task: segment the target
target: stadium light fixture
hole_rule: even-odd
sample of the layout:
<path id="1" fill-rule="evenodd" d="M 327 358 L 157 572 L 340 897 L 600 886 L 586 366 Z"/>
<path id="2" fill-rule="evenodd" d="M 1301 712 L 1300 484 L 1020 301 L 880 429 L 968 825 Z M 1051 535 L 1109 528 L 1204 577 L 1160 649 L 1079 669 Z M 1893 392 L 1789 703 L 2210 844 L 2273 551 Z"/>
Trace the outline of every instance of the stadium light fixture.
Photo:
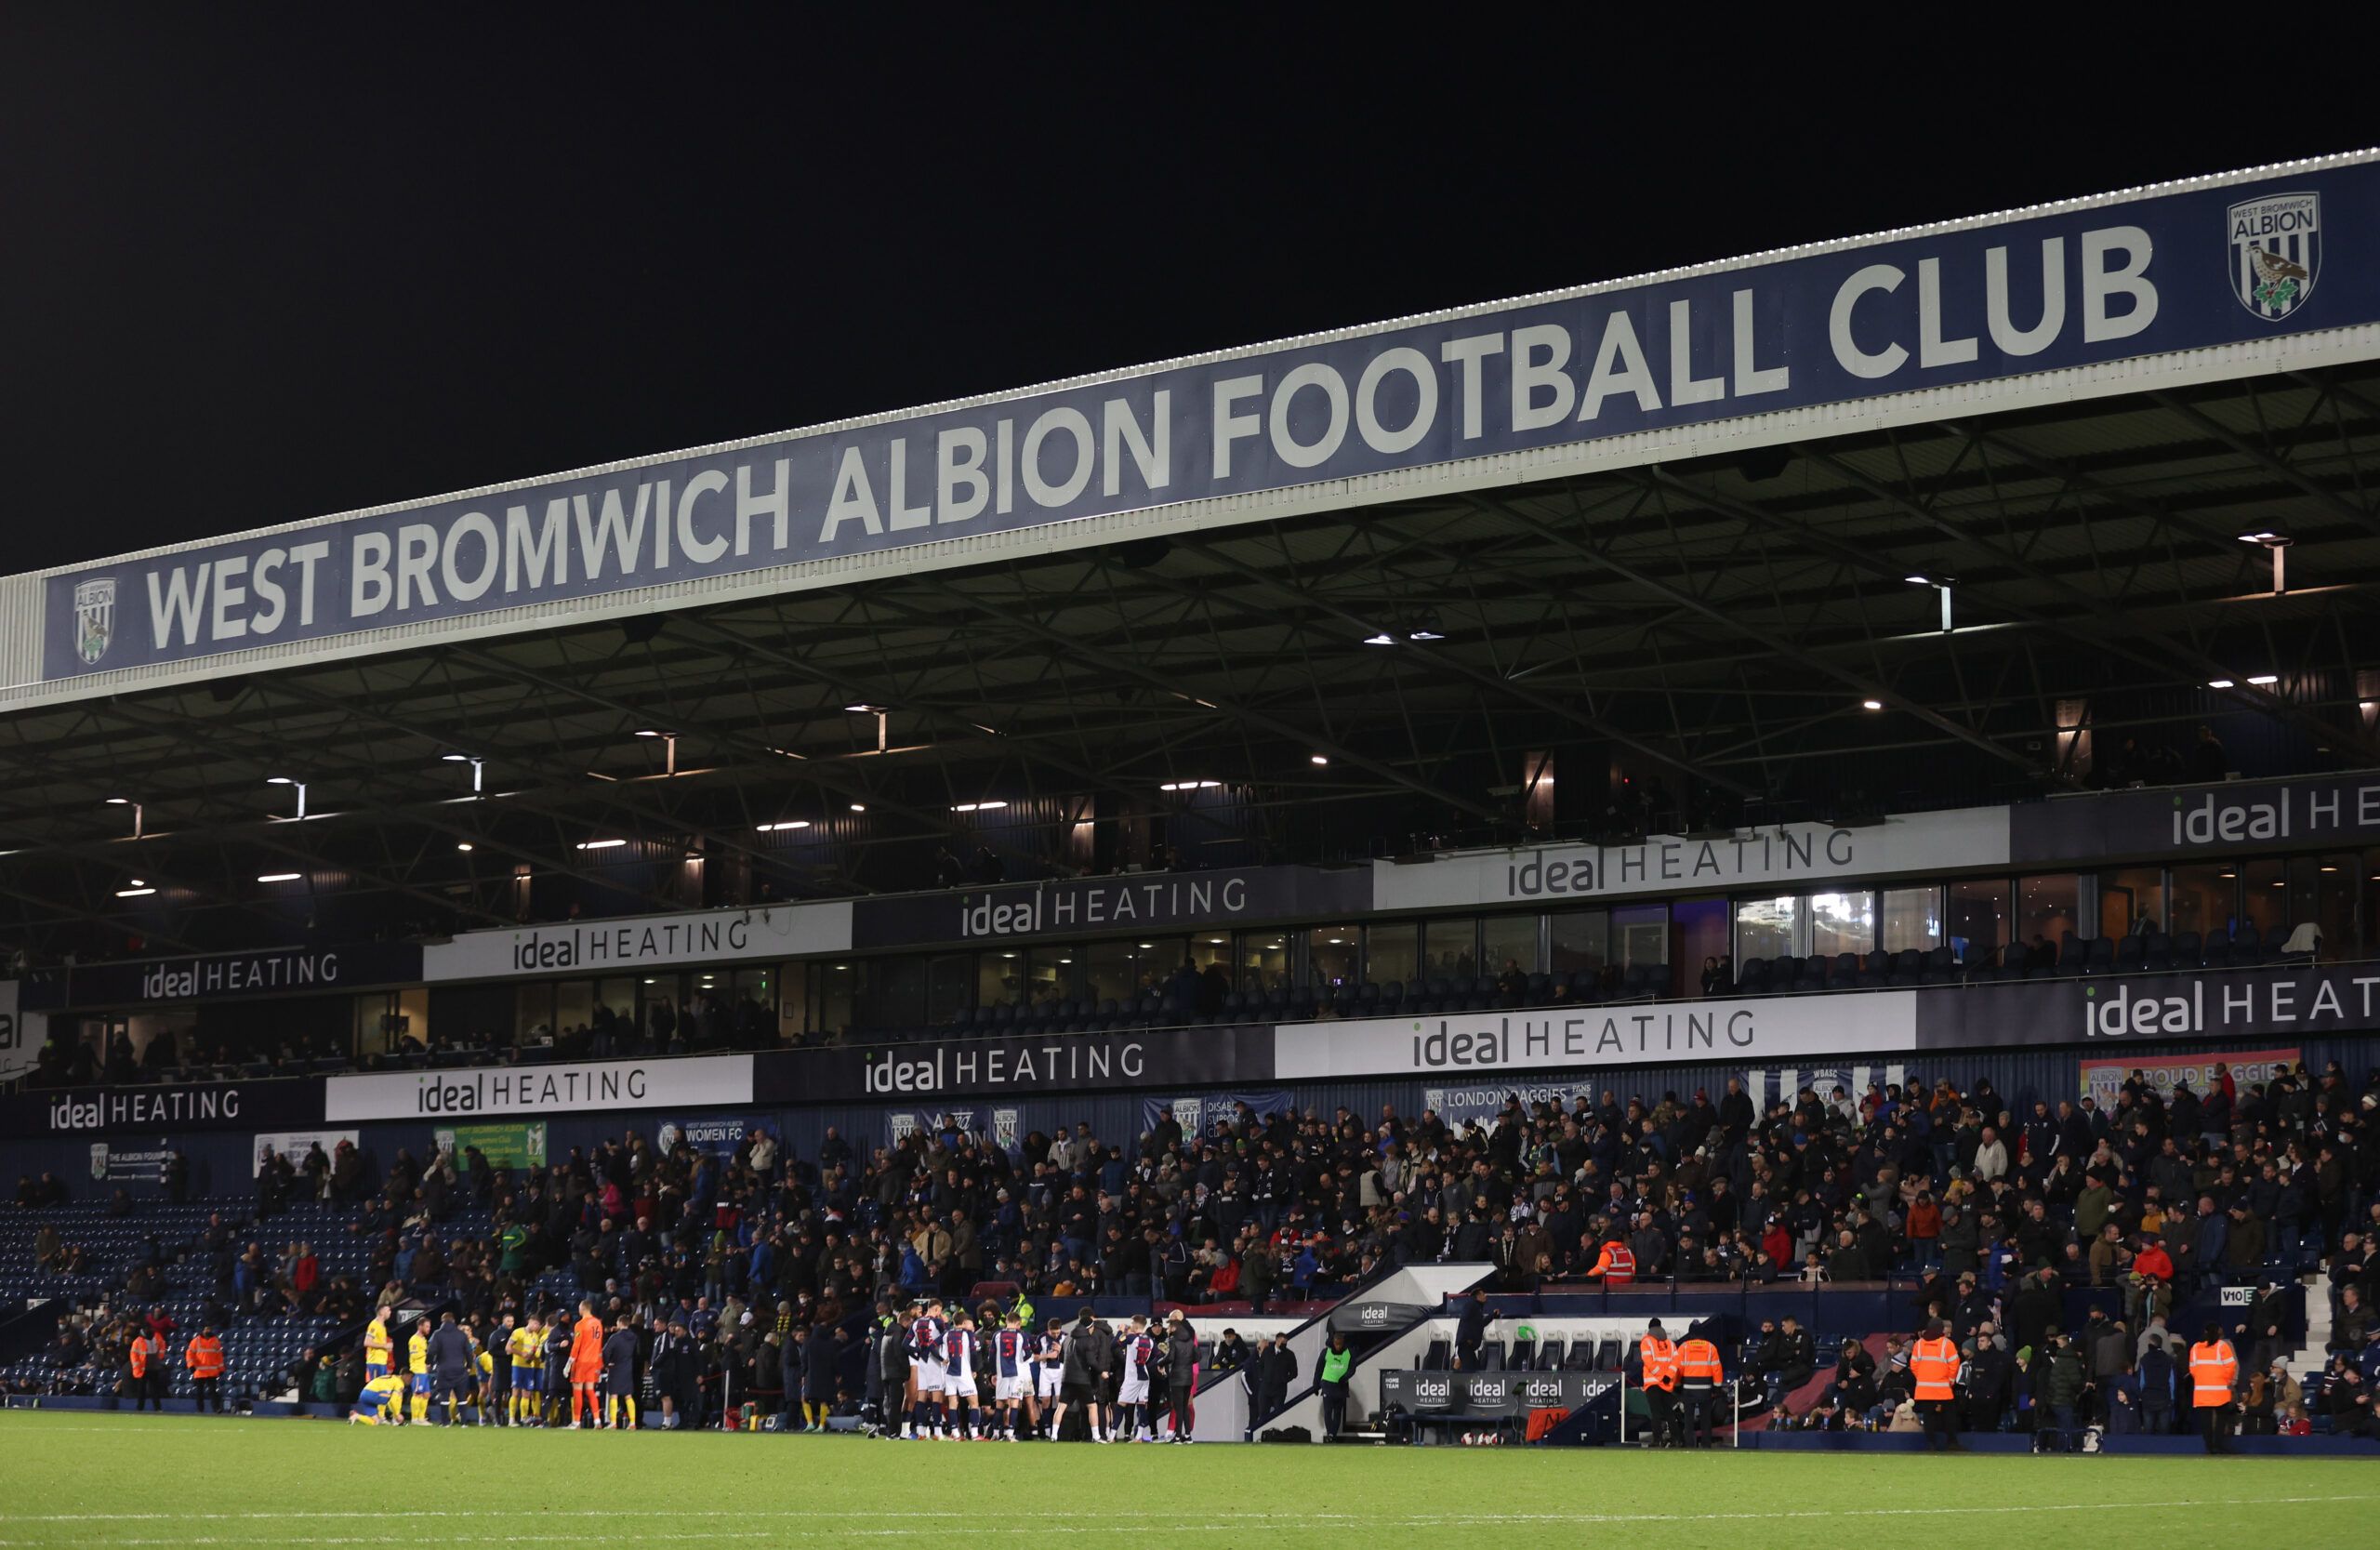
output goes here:
<path id="1" fill-rule="evenodd" d="M 260 883 L 276 883 L 301 881 L 305 874 L 294 871 L 259 874 L 256 881 Z"/>
<path id="2" fill-rule="evenodd" d="M 2272 594 L 2279 597 L 2285 592 L 2285 553 L 2294 541 L 2290 537 L 2268 530 L 2238 535 L 2240 542 L 2261 547 L 2268 552 L 2271 563 Z"/>
<path id="3" fill-rule="evenodd" d="M 679 736 L 678 732 L 656 729 L 638 729 L 634 735 L 642 738 L 659 738 L 665 743 L 665 775 L 674 776 L 676 773 L 676 746 Z"/>
<path id="4" fill-rule="evenodd" d="M 1376 646 L 1395 644 L 1395 638 L 1391 634 L 1384 631 L 1365 639 L 1363 643 Z"/>
<path id="5" fill-rule="evenodd" d="M 1329 765 L 1330 762 L 1328 756 L 1316 753 L 1310 756 L 1310 763 L 1317 767 Z"/>
<path id="6" fill-rule="evenodd" d="M 1951 590 L 1955 576 L 1931 576 L 1922 574 L 1911 574 L 1904 578 L 1909 584 L 1934 588 L 1937 591 L 1940 604 L 1940 629 L 1947 634 L 1952 630 Z"/>
<path id="7" fill-rule="evenodd" d="M 297 810 L 295 815 L 295 820 L 304 820 L 307 815 L 307 783 L 290 777 L 277 775 L 267 778 L 266 784 L 293 787 L 297 794 Z"/>
<path id="8" fill-rule="evenodd" d="M 129 806 L 132 810 L 133 824 L 131 838 L 138 840 L 144 837 L 144 809 L 141 803 L 132 799 L 118 796 L 105 799 L 106 805 Z"/>
<path id="9" fill-rule="evenodd" d="M 1883 701 L 1872 698 L 1862 700 L 1863 709 L 1870 711 L 1879 711 L 1885 708 Z"/>
<path id="10" fill-rule="evenodd" d="M 467 763 L 470 766 L 472 792 L 476 795 L 483 791 L 483 758 L 458 752 L 449 752 L 442 756 L 442 762 L 452 763 Z"/>
<path id="11" fill-rule="evenodd" d="M 596 851 L 623 847 L 629 842 L 625 839 L 619 838 L 602 838 L 576 843 L 575 849 L 582 851 Z"/>
<path id="12" fill-rule="evenodd" d="M 1165 792 L 1182 792 L 1218 788 L 1223 783 L 1215 780 L 1190 780 L 1164 783 L 1158 788 Z"/>
<path id="13" fill-rule="evenodd" d="M 476 849 L 470 841 L 457 841 L 456 848 L 458 853 L 470 854 Z"/>
<path id="14" fill-rule="evenodd" d="M 849 803 L 850 811 L 856 814 L 865 814 L 867 810 L 866 804 L 858 802 Z"/>
<path id="15" fill-rule="evenodd" d="M 2249 684 L 2256 686 L 2268 686 L 2275 684 L 2279 682 L 2278 675 L 2274 674 L 2251 675 L 2246 681 Z"/>
<path id="16" fill-rule="evenodd" d="M 157 891 L 154 887 L 147 884 L 141 880 L 134 879 L 129 881 L 131 885 L 114 892 L 117 898 L 134 898 L 153 895 Z"/>
<path id="17" fill-rule="evenodd" d="M 1442 633 L 1426 628 L 1410 630 L 1408 636 L 1408 641 L 1421 642 L 1439 641 L 1446 638 Z"/>
<path id="18" fill-rule="evenodd" d="M 2227 690 L 2235 686 L 2234 681 L 2228 678 L 2219 678 L 2208 681 L 2208 687 L 2218 690 Z"/>
<path id="19" fill-rule="evenodd" d="M 809 820 L 791 820 L 762 824 L 756 826 L 757 832 L 765 833 L 807 829 L 813 826 Z"/>
<path id="20" fill-rule="evenodd" d="M 950 811 L 959 814 L 966 814 L 1001 810 L 1009 806 L 1008 801 L 1001 800 L 994 800 L 982 801 L 954 804 Z"/>

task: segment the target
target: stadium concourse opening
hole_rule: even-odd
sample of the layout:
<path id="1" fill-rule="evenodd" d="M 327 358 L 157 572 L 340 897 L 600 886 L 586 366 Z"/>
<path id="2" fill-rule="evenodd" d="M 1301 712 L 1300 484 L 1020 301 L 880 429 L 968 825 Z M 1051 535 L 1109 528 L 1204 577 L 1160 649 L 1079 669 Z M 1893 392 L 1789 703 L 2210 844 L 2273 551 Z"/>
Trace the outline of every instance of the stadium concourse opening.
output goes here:
<path id="1" fill-rule="evenodd" d="M 0 581 L 0 1392 L 42 1412 L 169 1411 L 120 1424 L 170 1460 L 218 1411 L 473 1429 L 841 1434 L 908 1441 L 1394 1441 L 1442 1483 L 1446 1444 L 2142 1454 L 2256 1452 L 2256 1490 L 2182 1483 L 2202 1526 L 2259 1498 L 2359 1503 L 2307 1460 L 2375 1452 L 2380 969 L 2380 160 L 2351 154 L 1851 239 L 548 477 Z M 1526 1464 L 1492 1464 L 1523 1523 L 1701 1523 L 1620 1483 L 1592 1515 Z M 315 1527 L 327 1428 L 255 1426 L 236 1445 L 298 1481 L 273 1533 Z M 2006 1485 L 1925 1498 L 1948 1524 L 2134 1500 Z M 569 1443 L 415 1439 L 439 1478 L 537 1468 Z M 109 1543 L 115 1529 L 0 1493 L 0 1539 Z M 1292 1484 L 1207 1452 L 1169 1455 L 1278 1514 Z M 1493 1529 L 1437 1490 L 1362 1525 Z M 1015 1530 L 1115 1529 L 1121 1515 L 1015 1502 Z M 25 1459 L 71 1451 L 69 1419 L 0 1415 Z M 829 1537 L 763 1497 L 736 1533 Z M 1294 1478 L 1380 1487 L 1338 1448 Z"/>

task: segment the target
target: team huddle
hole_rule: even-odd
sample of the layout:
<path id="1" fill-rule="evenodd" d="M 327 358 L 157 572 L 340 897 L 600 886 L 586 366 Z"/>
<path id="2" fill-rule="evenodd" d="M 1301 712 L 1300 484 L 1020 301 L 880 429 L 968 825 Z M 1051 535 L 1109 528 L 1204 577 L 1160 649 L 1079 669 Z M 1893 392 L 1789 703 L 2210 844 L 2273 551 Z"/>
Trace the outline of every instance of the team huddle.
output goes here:
<path id="1" fill-rule="evenodd" d="M 391 1328 L 393 1308 L 381 1305 L 367 1326 L 364 1340 L 365 1381 L 348 1419 L 364 1424 L 454 1424 L 465 1407 L 475 1409 L 479 1424 L 546 1425 L 633 1429 L 639 1424 L 636 1388 L 638 1345 L 634 1331 L 624 1320 L 608 1329 L 584 1300 L 575 1320 L 506 1318 L 483 1339 L 445 1313 L 434 1331 L 426 1317 L 417 1321 L 406 1343 L 406 1365 L 397 1369 Z"/>
<path id="2" fill-rule="evenodd" d="M 1040 1331 L 1030 1331 L 1019 1311 L 1001 1316 L 988 1334 L 979 1329 L 976 1316 L 938 1300 L 912 1302 L 906 1325 L 888 1324 L 880 1336 L 879 1358 L 887 1411 L 881 1435 L 890 1435 L 894 1395 L 906 1395 L 906 1413 L 897 1435 L 906 1439 L 1061 1440 L 1068 1414 L 1079 1416 L 1082 1435 L 1096 1442 L 1189 1442 L 1197 1372 L 1195 1336 L 1178 1308 L 1163 1323 L 1135 1314 L 1118 1331 L 1086 1310 L 1069 1331 L 1052 1318 Z M 1170 1431 L 1161 1440 L 1157 1435 L 1160 1399 L 1166 1401 Z M 984 1411 L 983 1382 L 989 1378 L 991 1410 Z"/>

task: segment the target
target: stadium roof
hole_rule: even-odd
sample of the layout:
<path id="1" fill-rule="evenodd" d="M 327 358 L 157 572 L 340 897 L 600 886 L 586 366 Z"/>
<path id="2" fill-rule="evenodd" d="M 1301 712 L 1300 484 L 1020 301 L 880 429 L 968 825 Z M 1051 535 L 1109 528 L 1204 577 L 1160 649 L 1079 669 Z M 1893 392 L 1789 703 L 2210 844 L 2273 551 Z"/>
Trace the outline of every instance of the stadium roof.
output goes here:
<path id="1" fill-rule="evenodd" d="M 516 916 L 522 868 L 654 907 L 684 903 L 688 855 L 802 893 L 913 886 L 919 847 L 964 841 L 1062 857 L 1069 825 L 1132 834 L 1195 803 L 1228 806 L 1214 825 L 1283 858 L 1524 830 L 1526 756 L 1550 749 L 1599 791 L 1607 765 L 1729 800 L 1724 812 L 1761 816 L 2054 787 L 2075 775 L 2073 729 L 2170 742 L 2175 722 L 2252 709 L 2296 756 L 2380 765 L 2373 616 L 2380 564 L 2380 310 L 2347 325 L 1639 431 L 1582 443 L 1152 506 L 507 610 L 61 677 L 34 668 L 62 621 L 10 646 L 0 916 L 26 947 L 212 946 L 290 934 L 369 900 L 396 918 L 469 927 Z M 0 581 L 11 628 L 98 570 Z M 1886 238 L 1655 278 L 1705 282 Z M 2333 201 L 2323 234 L 2334 245 L 2375 224 Z M 2075 219 L 2163 189 L 2056 207 Z M 2271 169 L 2183 187 L 2215 197 Z M 1373 339 L 1406 323 L 1292 344 Z"/>

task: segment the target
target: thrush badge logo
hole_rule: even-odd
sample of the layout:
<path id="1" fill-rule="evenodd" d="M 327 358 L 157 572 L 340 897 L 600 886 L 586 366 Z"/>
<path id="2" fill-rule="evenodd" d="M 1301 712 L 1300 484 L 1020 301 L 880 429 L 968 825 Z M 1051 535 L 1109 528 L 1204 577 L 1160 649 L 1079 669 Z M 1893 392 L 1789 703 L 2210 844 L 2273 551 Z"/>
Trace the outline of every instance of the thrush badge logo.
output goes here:
<path id="1" fill-rule="evenodd" d="M 2230 205 L 2226 215 L 2233 294 L 2250 312 L 2263 321 L 2275 322 L 2291 315 L 2309 298 L 2319 276 L 2321 256 L 2319 193 L 2294 193 L 2270 196 Z"/>
<path id="2" fill-rule="evenodd" d="M 108 1178 L 110 1162 L 110 1146 L 105 1143 L 93 1143 L 90 1147 L 91 1174 L 94 1181 L 103 1182 Z"/>
<path id="3" fill-rule="evenodd" d="M 96 665 L 102 659 L 112 643 L 117 586 L 115 578 L 106 577 L 78 583 L 74 595 L 77 656 L 87 665 Z"/>

